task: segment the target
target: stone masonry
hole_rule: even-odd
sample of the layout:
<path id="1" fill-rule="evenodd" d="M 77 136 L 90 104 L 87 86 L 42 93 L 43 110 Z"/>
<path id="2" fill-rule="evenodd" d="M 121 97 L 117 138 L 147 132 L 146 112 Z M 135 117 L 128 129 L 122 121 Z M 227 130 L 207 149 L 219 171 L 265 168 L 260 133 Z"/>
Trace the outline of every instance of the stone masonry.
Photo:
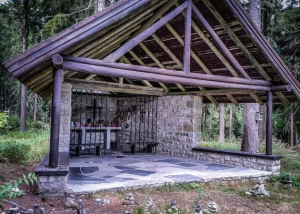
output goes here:
<path id="1" fill-rule="evenodd" d="M 187 95 L 182 96 L 169 96 L 161 97 L 159 101 L 158 110 L 158 141 L 160 143 L 157 149 L 157 153 L 167 155 L 182 157 L 192 157 L 192 148 L 200 145 L 201 131 L 202 103 L 201 97 L 197 96 Z"/>
<path id="2" fill-rule="evenodd" d="M 62 85 L 61 98 L 61 106 L 60 121 L 59 146 L 59 152 L 69 152 L 70 136 L 70 131 L 71 111 L 71 105 L 72 89 L 72 85 L 69 83 L 63 83 Z"/>
<path id="3" fill-rule="evenodd" d="M 201 161 L 205 161 L 224 164 L 229 165 L 245 167 L 255 169 L 272 172 L 276 174 L 280 172 L 280 162 L 281 156 L 272 155 L 256 154 L 250 154 L 245 152 L 224 150 L 222 151 L 217 149 L 203 148 L 193 148 L 193 158 Z"/>

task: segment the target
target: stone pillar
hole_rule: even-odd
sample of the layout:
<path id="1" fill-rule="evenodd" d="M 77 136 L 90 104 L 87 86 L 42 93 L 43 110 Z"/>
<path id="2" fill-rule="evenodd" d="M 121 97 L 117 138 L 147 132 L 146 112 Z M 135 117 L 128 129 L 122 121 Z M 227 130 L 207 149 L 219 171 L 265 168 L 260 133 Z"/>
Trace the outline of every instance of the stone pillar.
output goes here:
<path id="1" fill-rule="evenodd" d="M 165 96 L 160 98 L 158 108 L 158 141 L 160 143 L 156 151 L 161 154 L 168 155 L 183 157 L 192 157 L 192 147 L 200 146 L 201 132 L 202 99 L 199 96 L 186 95 L 182 96 Z"/>
<path id="2" fill-rule="evenodd" d="M 69 152 L 70 136 L 70 127 L 72 110 L 71 106 L 72 94 L 72 85 L 69 83 L 63 83 L 62 85 L 61 98 L 61 105 L 60 124 L 59 143 L 59 152 Z"/>

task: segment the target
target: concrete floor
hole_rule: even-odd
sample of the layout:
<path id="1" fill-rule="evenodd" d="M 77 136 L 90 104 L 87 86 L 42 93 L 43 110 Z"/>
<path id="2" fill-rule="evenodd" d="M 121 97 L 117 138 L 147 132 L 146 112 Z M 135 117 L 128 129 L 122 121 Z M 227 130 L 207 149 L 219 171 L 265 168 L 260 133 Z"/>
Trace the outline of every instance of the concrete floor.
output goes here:
<path id="1" fill-rule="evenodd" d="M 158 155 L 141 155 L 111 154 L 111 155 L 88 157 L 81 157 L 71 158 L 68 178 L 67 182 L 69 187 L 77 194 L 84 194 L 90 192 L 95 192 L 103 190 L 120 189 L 136 188 L 148 186 L 155 186 L 162 185 L 166 183 L 174 183 L 191 182 L 195 181 L 200 182 L 223 181 L 247 179 L 261 177 L 270 176 L 271 172 L 257 170 L 241 167 L 237 167 L 224 165 L 184 158 Z"/>

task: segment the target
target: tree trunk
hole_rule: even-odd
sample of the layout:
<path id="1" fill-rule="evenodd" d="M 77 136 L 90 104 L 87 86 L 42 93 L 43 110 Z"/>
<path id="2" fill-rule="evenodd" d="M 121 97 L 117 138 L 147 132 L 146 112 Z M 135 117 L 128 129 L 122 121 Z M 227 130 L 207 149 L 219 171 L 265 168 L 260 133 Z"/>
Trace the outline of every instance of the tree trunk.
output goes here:
<path id="1" fill-rule="evenodd" d="M 28 46 L 28 36 L 29 34 L 28 29 L 29 31 L 28 24 L 28 0 L 23 0 L 23 11 L 22 30 L 22 51 L 24 52 L 27 50 Z M 20 86 L 20 131 L 22 132 L 26 131 L 26 88 L 27 87 L 22 84 Z"/>
<path id="2" fill-rule="evenodd" d="M 294 121 L 294 105 L 295 104 L 291 103 L 290 108 L 290 114 L 291 122 L 290 126 L 291 128 L 290 132 L 291 136 L 291 141 L 290 139 L 291 143 L 290 142 L 292 148 L 293 147 L 296 145 L 295 136 Z"/>
<path id="3" fill-rule="evenodd" d="M 96 12 L 98 12 L 102 11 L 105 7 L 105 0 L 98 0 L 96 1 L 97 5 L 97 9 Z"/>
<path id="4" fill-rule="evenodd" d="M 225 133 L 225 121 L 224 117 L 225 113 L 225 105 L 224 103 L 220 103 L 219 106 L 219 143 L 223 143 L 222 144 L 225 142 L 225 138 L 224 135 L 225 137 L 224 131 Z"/>
<path id="5" fill-rule="evenodd" d="M 231 104 L 233 103 L 229 104 L 229 135 L 230 137 L 233 133 L 232 130 L 233 122 L 232 124 L 233 120 L 233 104 Z"/>
<path id="6" fill-rule="evenodd" d="M 38 95 L 36 94 L 34 94 L 34 102 L 33 117 L 33 121 L 37 121 L 38 109 Z"/>
<path id="7" fill-rule="evenodd" d="M 258 124 L 255 119 L 255 116 L 256 112 L 259 112 L 259 105 L 256 103 L 248 103 L 250 104 L 245 104 L 244 123 L 243 136 L 241 149 L 242 151 L 246 151 L 252 153 L 256 153 L 258 150 Z M 251 18 L 255 24 L 260 30 L 261 26 L 261 4 L 260 0 L 250 0 L 249 13 L 249 14 Z"/>
<path id="8" fill-rule="evenodd" d="M 261 143 L 265 142 L 266 138 L 266 105 L 262 106 L 259 106 L 259 111 L 262 115 L 262 120 L 259 120 L 258 123 L 258 135 L 259 143 Z"/>

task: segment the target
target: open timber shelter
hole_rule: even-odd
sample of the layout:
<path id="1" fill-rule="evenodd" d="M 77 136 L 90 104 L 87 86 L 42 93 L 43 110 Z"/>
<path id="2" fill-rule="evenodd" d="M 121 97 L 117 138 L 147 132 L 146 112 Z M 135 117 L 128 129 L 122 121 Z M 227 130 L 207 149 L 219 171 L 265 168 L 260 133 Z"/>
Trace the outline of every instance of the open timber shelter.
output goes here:
<path id="1" fill-rule="evenodd" d="M 278 173 L 280 169 L 280 157 L 272 155 L 272 102 L 281 102 L 287 105 L 299 101 L 300 84 L 293 75 L 243 9 L 237 0 L 121 0 L 102 11 L 74 25 L 10 60 L 6 61 L 4 65 L 8 72 L 31 90 L 45 99 L 52 99 L 52 111 L 50 141 L 50 150 L 36 172 L 39 177 L 39 190 L 41 194 L 63 195 L 66 189 L 66 181 L 69 171 L 69 157 L 81 157 L 104 156 L 111 153 L 113 149 L 121 149 L 133 155 L 142 153 L 182 157 L 198 160 L 245 167 Z M 242 152 L 200 148 L 202 103 L 232 103 L 237 106 L 241 103 L 254 103 L 267 104 L 266 131 L 266 154 L 250 154 Z M 55 182 L 61 185 L 57 188 L 52 188 Z"/>

